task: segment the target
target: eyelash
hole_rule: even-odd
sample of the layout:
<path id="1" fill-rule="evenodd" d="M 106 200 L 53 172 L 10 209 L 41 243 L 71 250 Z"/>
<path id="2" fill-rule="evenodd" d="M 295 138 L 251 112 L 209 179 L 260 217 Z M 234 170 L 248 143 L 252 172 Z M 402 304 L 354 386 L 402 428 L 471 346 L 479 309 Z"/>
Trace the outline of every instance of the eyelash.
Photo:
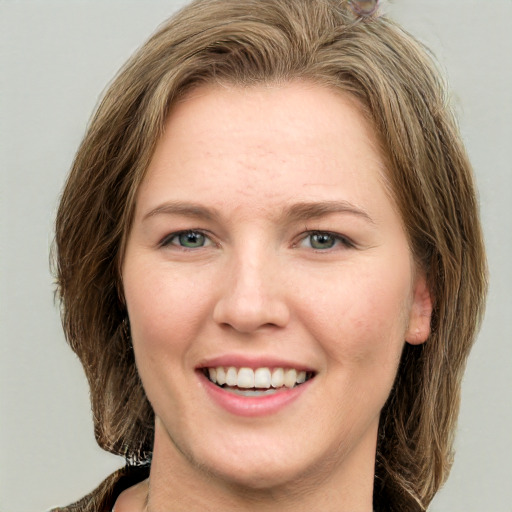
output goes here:
<path id="1" fill-rule="evenodd" d="M 302 234 L 298 242 L 293 245 L 293 247 L 300 247 L 305 241 L 310 240 L 309 248 L 318 253 L 325 252 L 329 252 L 336 249 L 337 245 L 341 244 L 345 248 L 354 248 L 355 244 L 345 236 L 328 231 L 316 230 L 308 230 Z M 198 229 L 192 229 L 190 230 L 184 230 L 171 233 L 163 238 L 159 244 L 160 247 L 174 246 L 182 250 L 191 251 L 212 245 L 216 245 L 205 231 Z M 182 245 L 179 243 L 172 243 L 173 240 L 183 235 L 190 236 L 203 236 L 206 243 L 197 247 L 189 247 Z M 312 246 L 311 239 L 315 236 L 319 236 L 330 237 L 333 241 L 333 246 L 325 248 L 316 248 Z"/>
<path id="2" fill-rule="evenodd" d="M 205 232 L 201 230 L 197 229 L 191 229 L 189 230 L 184 230 L 171 233 L 167 235 L 163 238 L 159 244 L 160 247 L 164 247 L 173 246 L 181 250 L 189 251 L 203 248 L 203 247 L 211 245 L 215 245 L 210 236 Z M 182 245 L 178 242 L 179 243 L 173 243 L 173 240 L 184 235 L 187 236 L 199 236 L 204 237 L 205 244 L 197 247 L 189 247 Z"/>
<path id="3" fill-rule="evenodd" d="M 340 244 L 345 248 L 354 248 L 355 244 L 349 239 L 347 237 L 340 234 L 328 231 L 316 230 L 308 230 L 301 238 L 297 245 L 302 245 L 306 240 L 310 239 L 315 236 L 324 236 L 331 237 L 334 242 L 334 246 L 322 249 L 312 247 L 310 242 L 310 248 L 316 252 L 328 252 L 336 249 L 338 244 Z"/>

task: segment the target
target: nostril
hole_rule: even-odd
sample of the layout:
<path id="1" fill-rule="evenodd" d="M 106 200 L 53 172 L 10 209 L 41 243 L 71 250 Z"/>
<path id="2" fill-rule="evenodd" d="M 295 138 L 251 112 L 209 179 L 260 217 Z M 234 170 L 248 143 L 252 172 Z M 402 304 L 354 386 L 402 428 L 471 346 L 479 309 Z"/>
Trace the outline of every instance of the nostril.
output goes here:
<path id="1" fill-rule="evenodd" d="M 290 315 L 287 304 L 281 299 L 272 297 L 260 298 L 255 297 L 252 302 L 248 296 L 243 298 L 237 297 L 225 297 L 218 302 L 215 307 L 213 313 L 213 318 L 216 323 L 223 328 L 231 328 L 240 333 L 251 333 L 263 329 L 273 329 L 283 327 L 288 323 Z"/>

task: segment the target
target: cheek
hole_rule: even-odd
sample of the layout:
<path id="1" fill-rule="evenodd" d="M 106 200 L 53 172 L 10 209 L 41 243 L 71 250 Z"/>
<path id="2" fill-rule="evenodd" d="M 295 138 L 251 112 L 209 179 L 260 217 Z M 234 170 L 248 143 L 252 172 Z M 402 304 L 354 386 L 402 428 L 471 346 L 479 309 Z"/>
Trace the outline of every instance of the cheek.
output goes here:
<path id="1" fill-rule="evenodd" d="M 148 265 L 137 272 L 132 272 L 130 267 L 126 266 L 124 279 L 126 299 L 134 348 L 139 363 L 157 363 L 163 359 L 170 361 L 178 355 L 181 358 L 205 320 L 204 313 L 207 298 L 205 293 L 198 289 L 197 282 L 188 278 L 181 273 Z"/>
<path id="2" fill-rule="evenodd" d="M 166 418 L 169 424 L 187 417 L 183 408 L 186 401 L 180 399 L 180 393 L 190 375 L 186 370 L 190 365 L 190 360 L 197 345 L 195 341 L 204 324 L 207 294 L 201 293 L 193 279 L 179 272 L 172 271 L 167 265 L 160 266 L 154 263 L 145 265 L 139 261 L 136 265 L 126 265 L 123 272 L 125 293 L 136 365 L 147 396 L 157 415 Z M 174 412 L 169 417 L 169 411 Z"/>
<path id="3" fill-rule="evenodd" d="M 353 269 L 349 272 L 342 272 L 337 276 L 331 276 L 329 283 L 329 292 L 310 294 L 322 299 L 309 302 L 305 311 L 309 311 L 310 330 L 314 332 L 316 338 L 321 340 L 332 361 L 337 364 L 385 368 L 396 367 L 401 353 L 407 328 L 408 311 L 410 307 L 410 274 L 399 267 L 380 265 L 370 271 L 357 271 Z"/>

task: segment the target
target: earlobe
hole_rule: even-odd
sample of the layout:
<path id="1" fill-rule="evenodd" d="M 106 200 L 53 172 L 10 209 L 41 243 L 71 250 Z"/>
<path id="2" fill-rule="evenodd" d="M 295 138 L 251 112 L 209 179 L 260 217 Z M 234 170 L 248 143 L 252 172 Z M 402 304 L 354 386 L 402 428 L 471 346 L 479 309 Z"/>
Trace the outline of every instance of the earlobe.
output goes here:
<path id="1" fill-rule="evenodd" d="M 417 345 L 425 342 L 429 337 L 431 328 L 432 302 L 431 293 L 425 277 L 422 273 L 416 280 L 413 292 L 413 300 L 410 311 L 409 318 L 409 323 L 405 338 L 405 341 L 413 345 Z"/>

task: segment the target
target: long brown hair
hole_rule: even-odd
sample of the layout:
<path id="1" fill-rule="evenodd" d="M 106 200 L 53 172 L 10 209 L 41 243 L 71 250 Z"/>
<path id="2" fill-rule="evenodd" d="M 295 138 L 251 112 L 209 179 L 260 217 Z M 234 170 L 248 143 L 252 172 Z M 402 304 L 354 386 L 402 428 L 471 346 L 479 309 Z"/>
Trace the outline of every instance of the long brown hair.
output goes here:
<path id="1" fill-rule="evenodd" d="M 345 0 L 196 0 L 163 25 L 131 58 L 112 83 L 97 110 L 80 147 L 64 189 L 56 223 L 56 266 L 64 329 L 69 343 L 81 360 L 89 381 L 97 442 L 103 448 L 137 463 L 151 458 L 154 415 L 138 377 L 130 340 L 120 269 L 134 210 L 135 197 L 171 106 L 192 88 L 204 83 L 221 82 L 245 87 L 259 83 L 280 83 L 298 79 L 321 84 L 356 97 L 378 134 L 388 162 L 388 185 L 404 222 L 413 255 L 426 273 L 434 303 L 430 337 L 424 345 L 405 346 L 394 388 L 382 411 L 378 442 L 374 499 L 376 510 L 424 511 L 448 475 L 452 462 L 452 445 L 459 405 L 462 373 L 482 315 L 486 283 L 486 264 L 471 168 L 455 122 L 446 101 L 444 83 L 424 48 L 389 19 L 374 12 L 365 17 Z"/>

